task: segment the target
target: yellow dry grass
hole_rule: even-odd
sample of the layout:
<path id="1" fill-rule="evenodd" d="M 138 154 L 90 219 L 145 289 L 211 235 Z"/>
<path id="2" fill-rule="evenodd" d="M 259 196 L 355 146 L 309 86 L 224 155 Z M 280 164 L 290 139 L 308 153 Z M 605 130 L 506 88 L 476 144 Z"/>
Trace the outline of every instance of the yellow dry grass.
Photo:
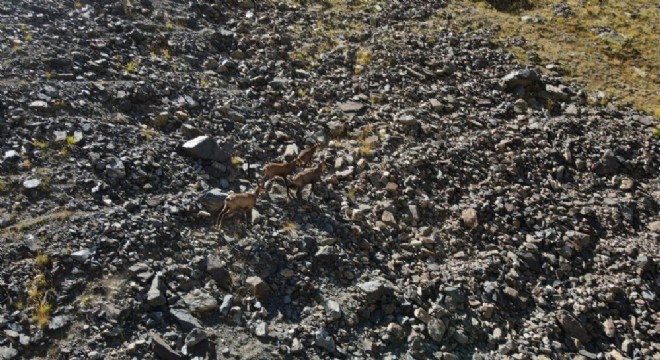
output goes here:
<path id="1" fill-rule="evenodd" d="M 450 3 L 447 12 L 454 14 L 453 24 L 460 30 L 468 30 L 486 27 L 498 27 L 497 40 L 506 48 L 511 51 L 523 62 L 531 62 L 527 57 L 527 51 L 534 51 L 539 55 L 542 65 L 554 63 L 559 65 L 565 77 L 582 84 L 592 94 L 601 91 L 602 103 L 610 101 L 617 105 L 629 104 L 660 118 L 660 88 L 657 73 L 660 66 L 660 48 L 658 22 L 660 11 L 656 1 L 648 0 L 623 1 L 573 0 L 542 0 L 530 2 L 532 8 L 510 12 L 498 11 L 483 1 L 469 0 L 455 0 Z M 562 2 L 570 7 L 575 16 L 567 17 L 555 14 L 553 9 Z M 513 43 L 516 38 L 526 40 L 522 46 Z"/>

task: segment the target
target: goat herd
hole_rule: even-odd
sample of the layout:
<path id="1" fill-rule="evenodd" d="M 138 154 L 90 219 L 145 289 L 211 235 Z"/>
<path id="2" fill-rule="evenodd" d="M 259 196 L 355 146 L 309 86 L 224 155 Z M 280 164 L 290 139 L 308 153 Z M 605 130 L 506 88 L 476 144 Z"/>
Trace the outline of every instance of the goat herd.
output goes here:
<path id="1" fill-rule="evenodd" d="M 315 153 L 319 147 L 319 143 L 307 147 L 300 153 L 298 157 L 289 162 L 279 163 L 268 163 L 263 168 L 264 180 L 268 181 L 278 177 L 283 178 L 287 192 L 287 197 L 290 197 L 290 188 L 295 188 L 297 197 L 299 197 L 302 190 L 305 186 L 311 184 L 313 190 L 314 183 L 321 181 L 321 175 L 325 167 L 325 163 L 322 160 L 317 166 L 304 168 L 303 170 L 295 174 L 291 175 L 296 166 L 303 167 L 311 163 Z M 232 213 L 238 210 L 249 211 L 256 205 L 256 201 L 258 197 L 266 188 L 259 182 L 256 187 L 252 192 L 235 193 L 231 193 L 226 197 L 223 208 L 218 215 L 218 219 L 216 223 L 216 228 L 221 228 L 223 219 L 227 214 Z M 286 179 L 290 175 L 290 183 Z"/>

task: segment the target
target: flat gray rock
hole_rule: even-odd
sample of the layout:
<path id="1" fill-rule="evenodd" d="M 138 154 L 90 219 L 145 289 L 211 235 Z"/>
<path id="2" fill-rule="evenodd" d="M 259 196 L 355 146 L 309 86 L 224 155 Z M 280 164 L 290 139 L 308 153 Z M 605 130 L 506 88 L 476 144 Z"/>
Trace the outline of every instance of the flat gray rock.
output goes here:
<path id="1" fill-rule="evenodd" d="M 209 312 L 219 312 L 219 306 L 217 300 L 211 295 L 200 289 L 196 289 L 191 292 L 183 296 L 183 299 L 188 306 L 192 314 L 201 314 Z"/>
<path id="2" fill-rule="evenodd" d="M 557 315 L 557 320 L 561 326 L 567 336 L 580 340 L 584 344 L 588 343 L 591 338 L 589 334 L 583 326 L 572 314 L 565 310 L 560 310 Z"/>
<path id="3" fill-rule="evenodd" d="M 542 82 L 539 74 L 535 70 L 529 69 L 525 69 L 523 70 L 519 70 L 513 71 L 508 74 L 502 78 L 501 82 L 503 87 L 508 90 L 516 87 L 521 86 L 525 87 L 534 85 L 544 89 L 544 86 Z"/>
<path id="4" fill-rule="evenodd" d="M 70 257 L 77 261 L 83 262 L 93 255 L 94 255 L 95 251 L 91 249 L 82 249 L 75 252 L 71 253 Z"/>
<path id="5" fill-rule="evenodd" d="M 218 141 L 209 136 L 199 136 L 191 140 L 190 140 L 183 144 L 183 151 L 188 155 L 194 158 L 223 162 L 227 161 L 231 158 L 231 154 L 233 150 L 233 144 L 226 142 L 221 146 Z"/>
<path id="6" fill-rule="evenodd" d="M 69 321 L 69 317 L 60 315 L 61 316 L 56 316 L 50 319 L 48 326 L 49 330 L 57 330 L 65 326 Z"/>
<path id="7" fill-rule="evenodd" d="M 38 188 L 41 184 L 41 180 L 39 179 L 28 179 L 23 182 L 23 187 L 27 190 L 32 190 Z"/>
<path id="8" fill-rule="evenodd" d="M 156 275 L 153 279 L 149 290 L 147 294 L 147 303 L 151 306 L 158 307 L 156 306 L 161 306 L 166 304 L 166 299 L 164 293 L 165 284 L 163 282 L 160 276 Z"/>
<path id="9" fill-rule="evenodd" d="M 16 349 L 8 347 L 0 347 L 0 360 L 7 360 L 14 359 L 17 355 L 18 357 L 18 352 Z"/>
<path id="10" fill-rule="evenodd" d="M 385 293 L 385 286 L 382 281 L 378 280 L 374 280 L 367 282 L 361 283 L 357 285 L 360 290 L 365 294 L 367 302 L 371 303 L 375 302 L 381 298 Z"/>
<path id="11" fill-rule="evenodd" d="M 185 346 L 189 349 L 193 347 L 203 341 L 207 339 L 208 339 L 208 334 L 206 332 L 199 328 L 195 328 L 190 331 L 186 336 L 185 342 Z"/>
<path id="12" fill-rule="evenodd" d="M 346 113 L 354 113 L 359 112 L 365 108 L 365 105 L 357 102 L 343 102 L 345 103 L 340 103 L 337 105 L 339 109 Z"/>
<path id="13" fill-rule="evenodd" d="M 172 349 L 170 345 L 163 339 L 157 335 L 152 335 L 152 342 L 151 346 L 154 353 L 162 359 L 165 360 L 181 360 L 184 358 L 181 353 Z"/>
<path id="14" fill-rule="evenodd" d="M 39 110 L 44 110 L 48 108 L 48 106 L 47 102 L 40 100 L 39 100 L 31 102 L 28 106 L 29 108 Z"/>
<path id="15" fill-rule="evenodd" d="M 198 200 L 201 205 L 209 211 L 213 212 L 220 211 L 224 205 L 225 199 L 229 195 L 221 190 L 216 188 L 207 191 L 200 196 Z"/>
<path id="16" fill-rule="evenodd" d="M 181 327 L 184 331 L 189 331 L 195 328 L 201 328 L 202 326 L 199 320 L 195 317 L 189 312 L 185 310 L 179 309 L 171 309 L 170 313 L 178 322 Z"/>

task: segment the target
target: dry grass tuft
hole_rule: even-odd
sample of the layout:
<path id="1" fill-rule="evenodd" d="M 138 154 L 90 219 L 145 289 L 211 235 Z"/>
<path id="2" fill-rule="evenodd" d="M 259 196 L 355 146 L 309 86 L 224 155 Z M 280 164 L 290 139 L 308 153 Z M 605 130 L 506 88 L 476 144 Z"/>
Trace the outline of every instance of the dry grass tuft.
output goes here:
<path id="1" fill-rule="evenodd" d="M 298 227 L 299 226 L 295 223 L 290 221 L 286 221 L 288 222 L 283 223 L 282 228 L 285 231 L 289 232 L 293 232 L 297 231 Z"/>

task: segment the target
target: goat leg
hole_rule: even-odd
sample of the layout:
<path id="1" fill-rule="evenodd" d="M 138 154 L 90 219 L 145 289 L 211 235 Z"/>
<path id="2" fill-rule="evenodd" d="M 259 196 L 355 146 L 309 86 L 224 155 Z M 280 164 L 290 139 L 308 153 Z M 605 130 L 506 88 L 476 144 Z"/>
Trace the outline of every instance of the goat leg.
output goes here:
<path id="1" fill-rule="evenodd" d="M 221 221 L 221 216 L 228 210 L 227 206 L 224 206 L 218 214 L 217 219 L 215 225 L 216 228 L 219 228 L 219 225 Z"/>
<path id="2" fill-rule="evenodd" d="M 288 186 L 286 187 L 287 193 L 287 198 L 290 199 L 291 197 L 291 190 L 290 186 Z M 293 185 L 292 183 L 291 185 Z"/>
<path id="3" fill-rule="evenodd" d="M 220 219 L 219 226 L 218 228 L 222 228 L 222 223 L 224 219 L 224 217 L 228 214 L 232 212 L 232 210 L 229 210 L 225 212 Z"/>

